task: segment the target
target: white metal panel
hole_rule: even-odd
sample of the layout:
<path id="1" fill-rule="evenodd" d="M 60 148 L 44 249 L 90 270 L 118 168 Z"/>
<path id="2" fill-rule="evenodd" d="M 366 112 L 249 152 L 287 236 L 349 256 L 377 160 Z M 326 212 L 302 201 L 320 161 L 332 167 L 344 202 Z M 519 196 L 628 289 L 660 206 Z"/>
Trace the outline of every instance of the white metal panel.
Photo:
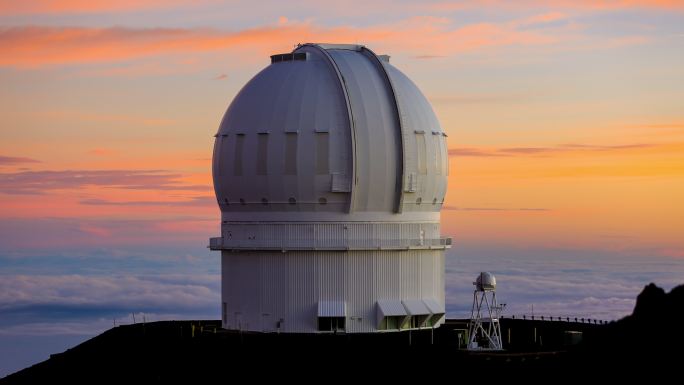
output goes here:
<path id="1" fill-rule="evenodd" d="M 346 317 L 346 305 L 344 301 L 331 301 L 323 300 L 318 302 L 318 317 Z"/>
<path id="2" fill-rule="evenodd" d="M 396 198 L 396 179 L 400 169 L 401 144 L 397 128 L 399 124 L 394 112 L 394 102 L 391 92 L 375 64 L 358 51 L 331 49 L 329 53 L 336 63 L 345 80 L 345 86 L 350 96 L 351 108 L 355 125 L 355 136 L 356 158 L 359 165 L 356 169 L 357 191 L 353 210 L 370 211 L 393 211 L 393 204 Z"/>
<path id="3" fill-rule="evenodd" d="M 351 184 L 350 175 L 346 175 L 338 173 L 332 173 L 331 192 L 351 192 Z"/>
<path id="4" fill-rule="evenodd" d="M 312 151 L 316 131 L 327 131 L 330 142 L 329 165 L 330 171 L 343 175 L 351 175 L 351 143 L 345 103 L 337 80 L 326 64 L 320 60 L 280 62 L 271 65 L 254 77 L 239 93 L 228 108 L 220 127 L 215 146 L 215 163 L 214 182 L 217 198 L 224 201 L 227 197 L 232 204 L 221 208 L 239 217 L 241 213 L 256 212 L 293 211 L 288 201 L 292 197 L 296 199 L 298 211 L 341 211 L 348 201 L 348 194 L 325 194 L 330 192 L 330 175 L 318 179 L 315 170 L 315 155 Z M 290 175 L 285 173 L 286 135 L 297 131 L 297 175 Z M 269 131 L 267 175 L 257 175 L 258 133 Z M 231 150 L 231 135 L 240 132 L 244 146 L 240 160 L 243 167 L 242 175 L 227 174 L 221 170 L 234 168 L 235 152 Z M 328 202 L 325 206 L 318 203 L 323 196 Z M 269 201 L 268 205 L 261 205 L 262 197 Z M 228 146 L 221 144 L 227 134 Z M 239 205 L 240 199 L 244 200 L 247 205 Z"/>
<path id="5" fill-rule="evenodd" d="M 244 249 L 249 250 L 266 249 L 294 250 L 298 249 L 317 250 L 399 249 L 422 249 L 445 248 L 451 247 L 444 239 L 440 238 L 438 223 L 388 223 L 384 222 L 370 223 L 361 222 L 319 223 L 256 223 L 228 222 L 221 225 L 224 236 L 219 245 L 213 241 L 212 249 L 222 249 L 233 250 Z"/>
<path id="6" fill-rule="evenodd" d="M 442 159 L 446 160 L 448 156 L 446 145 L 441 144 L 445 139 L 443 132 L 431 106 L 425 97 L 414 83 L 404 74 L 389 63 L 383 64 L 392 81 L 402 119 L 402 126 L 406 143 L 404 153 L 407 170 L 406 175 L 415 172 L 418 176 L 418 188 L 412 200 L 407 194 L 404 200 L 404 210 L 439 210 L 445 194 L 447 181 L 446 172 L 442 170 Z M 423 156 L 426 161 L 426 174 L 420 174 L 419 165 Z M 418 206 L 414 203 L 419 196 L 424 203 Z M 441 136 L 440 140 L 433 139 L 433 134 Z M 436 198 L 439 204 L 433 206 L 432 202 Z M 421 139 L 420 144 L 417 139 Z"/>
<path id="7" fill-rule="evenodd" d="M 346 306 L 347 332 L 372 332 L 377 330 L 377 316 L 382 314 L 380 307 L 384 309 L 385 314 L 404 315 L 408 314 L 402 301 L 414 300 L 417 296 L 401 296 L 411 284 L 405 282 L 406 276 L 412 281 L 430 280 L 439 282 L 442 271 L 438 263 L 443 252 L 436 250 L 370 251 L 330 252 L 298 251 L 294 252 L 223 252 L 222 265 L 222 302 L 226 303 L 227 314 L 226 327 L 232 329 L 263 331 L 276 331 L 280 323 L 280 332 L 317 332 L 317 315 L 322 313 L 321 302 L 344 302 Z M 410 272 L 399 269 L 398 259 L 418 260 L 431 259 L 436 261 L 430 277 L 419 271 Z M 432 298 L 440 302 L 444 288 L 435 285 L 433 290 L 424 291 L 423 298 Z M 339 313 L 339 305 L 336 310 L 330 310 L 329 314 Z"/>
<path id="8" fill-rule="evenodd" d="M 363 47 L 362 45 L 354 44 L 338 44 L 322 43 L 318 43 L 317 45 L 325 49 L 341 49 L 354 51 L 358 51 Z"/>

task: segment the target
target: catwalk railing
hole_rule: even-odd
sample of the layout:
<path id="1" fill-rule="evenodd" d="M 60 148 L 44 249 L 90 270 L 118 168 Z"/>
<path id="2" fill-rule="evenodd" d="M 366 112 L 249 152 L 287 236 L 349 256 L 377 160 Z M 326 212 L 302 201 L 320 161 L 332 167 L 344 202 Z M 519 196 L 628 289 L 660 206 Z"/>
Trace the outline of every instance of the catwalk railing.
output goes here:
<path id="1" fill-rule="evenodd" d="M 390 250 L 413 249 L 443 249 L 450 248 L 453 240 L 449 237 L 431 238 L 432 239 L 423 238 L 413 239 L 409 238 L 395 239 L 314 239 L 285 239 L 281 238 L 275 239 L 266 239 L 255 237 L 248 239 L 228 239 L 220 237 L 210 238 L 209 248 L 213 250 Z"/>
<path id="2" fill-rule="evenodd" d="M 610 321 L 595 319 L 591 318 L 577 317 L 558 316 L 530 315 L 525 314 L 521 315 L 517 315 L 501 316 L 500 318 L 504 318 L 524 320 L 550 321 L 584 323 L 591 324 L 606 324 L 610 322 Z"/>

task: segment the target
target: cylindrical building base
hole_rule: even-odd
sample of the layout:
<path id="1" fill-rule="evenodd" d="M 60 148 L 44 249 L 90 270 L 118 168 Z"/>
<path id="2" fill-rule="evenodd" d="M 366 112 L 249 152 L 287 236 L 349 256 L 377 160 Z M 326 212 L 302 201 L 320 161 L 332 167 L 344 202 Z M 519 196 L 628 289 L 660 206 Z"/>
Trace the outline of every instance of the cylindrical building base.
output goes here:
<path id="1" fill-rule="evenodd" d="M 412 250 L 299 251 L 222 251 L 222 315 L 224 328 L 249 331 L 306 333 L 325 332 L 373 332 L 435 327 L 444 322 L 444 251 L 440 249 Z"/>

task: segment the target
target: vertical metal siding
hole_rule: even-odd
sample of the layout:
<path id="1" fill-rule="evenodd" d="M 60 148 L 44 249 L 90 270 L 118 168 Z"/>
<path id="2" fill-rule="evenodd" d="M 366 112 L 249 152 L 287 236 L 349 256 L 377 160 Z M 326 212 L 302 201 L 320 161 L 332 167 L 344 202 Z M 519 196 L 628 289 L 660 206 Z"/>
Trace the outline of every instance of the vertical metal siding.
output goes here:
<path id="1" fill-rule="evenodd" d="M 439 250 L 417 250 L 395 251 L 367 250 L 346 252 L 333 251 L 325 252 L 300 251 L 290 252 L 223 252 L 222 263 L 222 302 L 226 302 L 227 312 L 226 328 L 260 331 L 275 331 L 278 320 L 284 319 L 281 332 L 315 332 L 319 300 L 347 302 L 347 332 L 371 332 L 377 329 L 376 302 L 380 299 L 403 300 L 421 298 L 430 298 L 444 305 L 443 252 Z"/>

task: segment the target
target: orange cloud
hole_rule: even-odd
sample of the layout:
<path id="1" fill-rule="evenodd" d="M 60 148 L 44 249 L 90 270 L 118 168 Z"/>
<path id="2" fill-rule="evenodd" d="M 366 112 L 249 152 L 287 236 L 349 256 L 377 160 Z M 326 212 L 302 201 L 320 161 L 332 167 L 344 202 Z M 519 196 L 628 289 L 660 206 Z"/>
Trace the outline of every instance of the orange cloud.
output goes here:
<path id="1" fill-rule="evenodd" d="M 618 145 L 597 145 L 569 143 L 555 146 L 537 147 L 512 147 L 490 148 L 453 148 L 448 150 L 449 156 L 462 157 L 500 157 L 523 156 L 549 156 L 561 154 L 566 155 L 578 155 L 585 156 L 589 153 L 607 153 L 644 152 L 644 149 L 649 149 L 656 146 L 649 144 L 641 143 Z"/>
<path id="2" fill-rule="evenodd" d="M 96 226 L 89 224 L 82 224 L 79 226 L 79 230 L 87 234 L 99 237 L 109 237 L 113 234 L 112 233 L 109 229 L 102 227 Z"/>
<path id="3" fill-rule="evenodd" d="M 46 27 L 13 27 L 0 29 L 0 49 L 4 53 L 0 58 L 0 66 L 20 68 L 34 68 L 55 65 L 118 62 L 160 55 L 240 49 L 256 50 L 261 53 L 267 54 L 292 47 L 292 43 L 313 41 L 336 42 L 358 41 L 373 45 L 375 49 L 419 54 L 446 55 L 487 47 L 513 45 L 551 44 L 557 41 L 558 37 L 527 30 L 518 30 L 516 21 L 502 24 L 482 23 L 453 27 L 448 19 L 431 17 L 416 17 L 394 24 L 362 28 L 348 27 L 325 28 L 306 23 L 290 23 L 231 32 L 208 29 L 176 29 L 162 28 L 142 29 L 120 28 Z"/>
<path id="4" fill-rule="evenodd" d="M 87 152 L 90 153 L 88 154 L 99 156 L 112 156 L 117 154 L 118 152 L 114 150 L 106 148 L 95 148 Z"/>

